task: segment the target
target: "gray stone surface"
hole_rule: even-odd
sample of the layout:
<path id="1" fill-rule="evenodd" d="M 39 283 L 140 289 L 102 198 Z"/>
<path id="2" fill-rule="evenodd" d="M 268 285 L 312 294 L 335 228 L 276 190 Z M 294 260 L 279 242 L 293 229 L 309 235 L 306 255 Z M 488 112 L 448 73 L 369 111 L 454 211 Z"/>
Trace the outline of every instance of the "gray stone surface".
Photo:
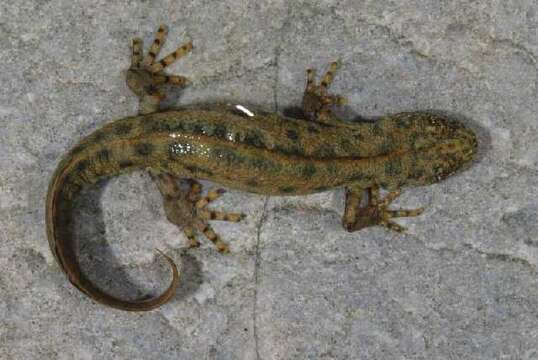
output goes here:
<path id="1" fill-rule="evenodd" d="M 538 359 L 538 84 L 538 6 L 535 0 L 507 1 L 282 1 L 137 1 L 21 0 L 0 3 L 0 317 L 0 359 Z M 468 170 L 437 185 L 406 190 L 396 205 L 428 207 L 421 217 L 399 221 L 410 229 L 404 237 L 377 227 L 349 235 L 339 226 L 344 197 L 340 190 L 307 197 L 271 198 L 231 192 L 216 204 L 216 208 L 242 210 L 250 215 L 242 224 L 214 224 L 232 246 L 232 254 L 221 257 L 206 241 L 201 249 L 184 253 L 185 238 L 165 220 L 158 193 L 145 174 L 138 173 L 118 178 L 84 194 L 78 216 L 83 265 L 102 286 L 120 295 L 134 297 L 157 291 L 170 277 L 154 247 L 164 249 L 182 266 L 183 282 L 175 300 L 152 313 L 125 313 L 94 304 L 68 284 L 48 249 L 44 225 L 44 198 L 48 181 L 61 155 L 82 137 L 112 119 L 134 114 L 138 103 L 126 88 L 122 71 L 128 66 L 129 40 L 141 35 L 148 44 L 160 21 L 171 26 L 165 51 L 186 40 L 195 40 L 195 51 L 171 69 L 190 78 L 194 85 L 169 100 L 170 105 L 215 100 L 257 104 L 269 110 L 283 111 L 300 103 L 306 66 L 322 67 L 334 58 L 343 61 L 333 89 L 350 100 L 340 114 L 349 120 L 407 110 L 430 109 L 447 111 L 459 116 L 480 134 L 480 159 Z"/>

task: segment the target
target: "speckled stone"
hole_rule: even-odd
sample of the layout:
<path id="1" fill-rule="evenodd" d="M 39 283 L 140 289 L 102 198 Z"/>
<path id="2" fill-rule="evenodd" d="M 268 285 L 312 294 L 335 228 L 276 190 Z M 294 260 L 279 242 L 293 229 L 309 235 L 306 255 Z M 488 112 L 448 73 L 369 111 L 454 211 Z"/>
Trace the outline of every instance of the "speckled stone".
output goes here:
<path id="1" fill-rule="evenodd" d="M 140 1 L 20 0 L 0 3 L 0 321 L 0 359 L 216 359 L 220 360 L 357 359 L 538 359 L 538 84 L 538 4 L 533 0 L 513 2 L 465 1 L 313 0 Z M 69 284 L 52 257 L 45 234 L 44 201 L 48 182 L 62 154 L 84 136 L 112 119 L 137 113 L 137 100 L 127 89 L 122 71 L 128 67 L 130 38 L 141 35 L 147 46 L 161 21 L 171 28 L 163 53 L 188 40 L 194 41 L 194 52 L 172 66 L 172 72 L 190 77 L 191 87 L 169 93 L 168 106 L 212 101 L 254 104 L 270 111 L 291 112 L 300 104 L 307 66 L 324 70 L 329 61 L 338 60 L 342 63 L 332 90 L 347 97 L 349 104 L 337 112 L 348 120 L 372 119 L 393 112 L 427 109 L 441 110 L 459 117 L 479 134 L 480 156 L 470 169 L 437 185 L 406 190 L 395 206 L 428 208 L 421 217 L 398 220 L 410 230 L 404 236 L 376 227 L 349 234 L 340 226 L 344 195 L 340 189 L 306 197 L 269 198 L 231 191 L 216 202 L 213 208 L 247 212 L 249 217 L 240 224 L 213 224 L 233 250 L 229 256 L 219 255 L 206 240 L 200 249 L 185 251 L 186 239 L 164 216 L 160 196 L 147 175 L 141 172 L 116 178 L 89 190 L 78 200 L 77 225 L 81 263 L 92 279 L 116 295 L 132 298 L 153 294 L 166 286 L 171 274 L 155 248 L 163 249 L 181 265 L 182 282 L 175 300 L 150 313 L 126 313 L 95 304 Z"/>

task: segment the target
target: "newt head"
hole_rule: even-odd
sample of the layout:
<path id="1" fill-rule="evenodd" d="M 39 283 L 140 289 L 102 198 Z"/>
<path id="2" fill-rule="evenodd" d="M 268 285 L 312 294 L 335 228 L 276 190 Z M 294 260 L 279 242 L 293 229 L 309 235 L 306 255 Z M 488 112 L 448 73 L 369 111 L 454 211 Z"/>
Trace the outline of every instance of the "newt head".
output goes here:
<path id="1" fill-rule="evenodd" d="M 439 159 L 435 171 L 438 180 L 441 180 L 455 172 L 466 167 L 474 158 L 477 152 L 477 140 L 474 132 L 458 123 L 456 124 L 451 124 L 451 126 L 456 125 L 449 137 L 442 140 L 436 147 Z"/>
<path id="2" fill-rule="evenodd" d="M 416 128 L 420 129 L 414 139 L 412 146 L 416 154 L 411 176 L 410 182 L 419 185 L 437 182 L 442 180 L 458 171 L 465 169 L 475 157 L 478 145 L 476 134 L 471 130 L 458 121 L 436 116 L 429 116 L 421 119 Z"/>

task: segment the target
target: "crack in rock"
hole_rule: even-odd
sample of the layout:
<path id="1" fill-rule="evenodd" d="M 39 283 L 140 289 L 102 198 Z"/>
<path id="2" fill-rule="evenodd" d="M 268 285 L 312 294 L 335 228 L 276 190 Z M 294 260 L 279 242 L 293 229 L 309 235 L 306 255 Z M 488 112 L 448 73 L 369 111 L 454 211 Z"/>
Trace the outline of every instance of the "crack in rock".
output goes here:
<path id="1" fill-rule="evenodd" d="M 257 309 L 258 293 L 259 277 L 260 255 L 260 250 L 261 230 L 264 223 L 267 217 L 267 209 L 269 201 L 269 196 L 266 196 L 260 220 L 257 226 L 257 237 L 255 251 L 255 261 L 254 278 L 255 286 L 254 290 L 253 313 L 252 315 L 253 319 L 253 332 L 255 347 L 256 359 L 260 359 L 258 344 L 257 317 Z"/>

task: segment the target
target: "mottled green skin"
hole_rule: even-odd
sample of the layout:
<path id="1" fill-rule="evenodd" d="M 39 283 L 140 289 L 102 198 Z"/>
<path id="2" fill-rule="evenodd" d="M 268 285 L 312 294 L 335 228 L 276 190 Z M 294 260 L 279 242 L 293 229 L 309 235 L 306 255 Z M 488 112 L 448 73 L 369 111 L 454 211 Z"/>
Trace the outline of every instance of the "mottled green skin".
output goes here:
<path id="1" fill-rule="evenodd" d="M 471 159 L 476 150 L 476 140 L 473 133 L 456 122 L 432 113 L 401 113 L 372 122 L 334 126 L 285 117 L 272 113 L 257 112 L 252 118 L 232 108 L 210 107 L 201 109 L 186 109 L 125 118 L 112 122 L 84 139 L 70 154 L 68 162 L 77 162 L 67 183 L 77 185 L 95 181 L 102 176 L 113 176 L 125 171 L 143 168 L 152 168 L 186 178 L 208 179 L 234 189 L 269 195 L 296 195 L 312 193 L 352 184 L 365 189 L 375 184 L 390 189 L 411 185 L 426 185 L 446 177 Z"/>

